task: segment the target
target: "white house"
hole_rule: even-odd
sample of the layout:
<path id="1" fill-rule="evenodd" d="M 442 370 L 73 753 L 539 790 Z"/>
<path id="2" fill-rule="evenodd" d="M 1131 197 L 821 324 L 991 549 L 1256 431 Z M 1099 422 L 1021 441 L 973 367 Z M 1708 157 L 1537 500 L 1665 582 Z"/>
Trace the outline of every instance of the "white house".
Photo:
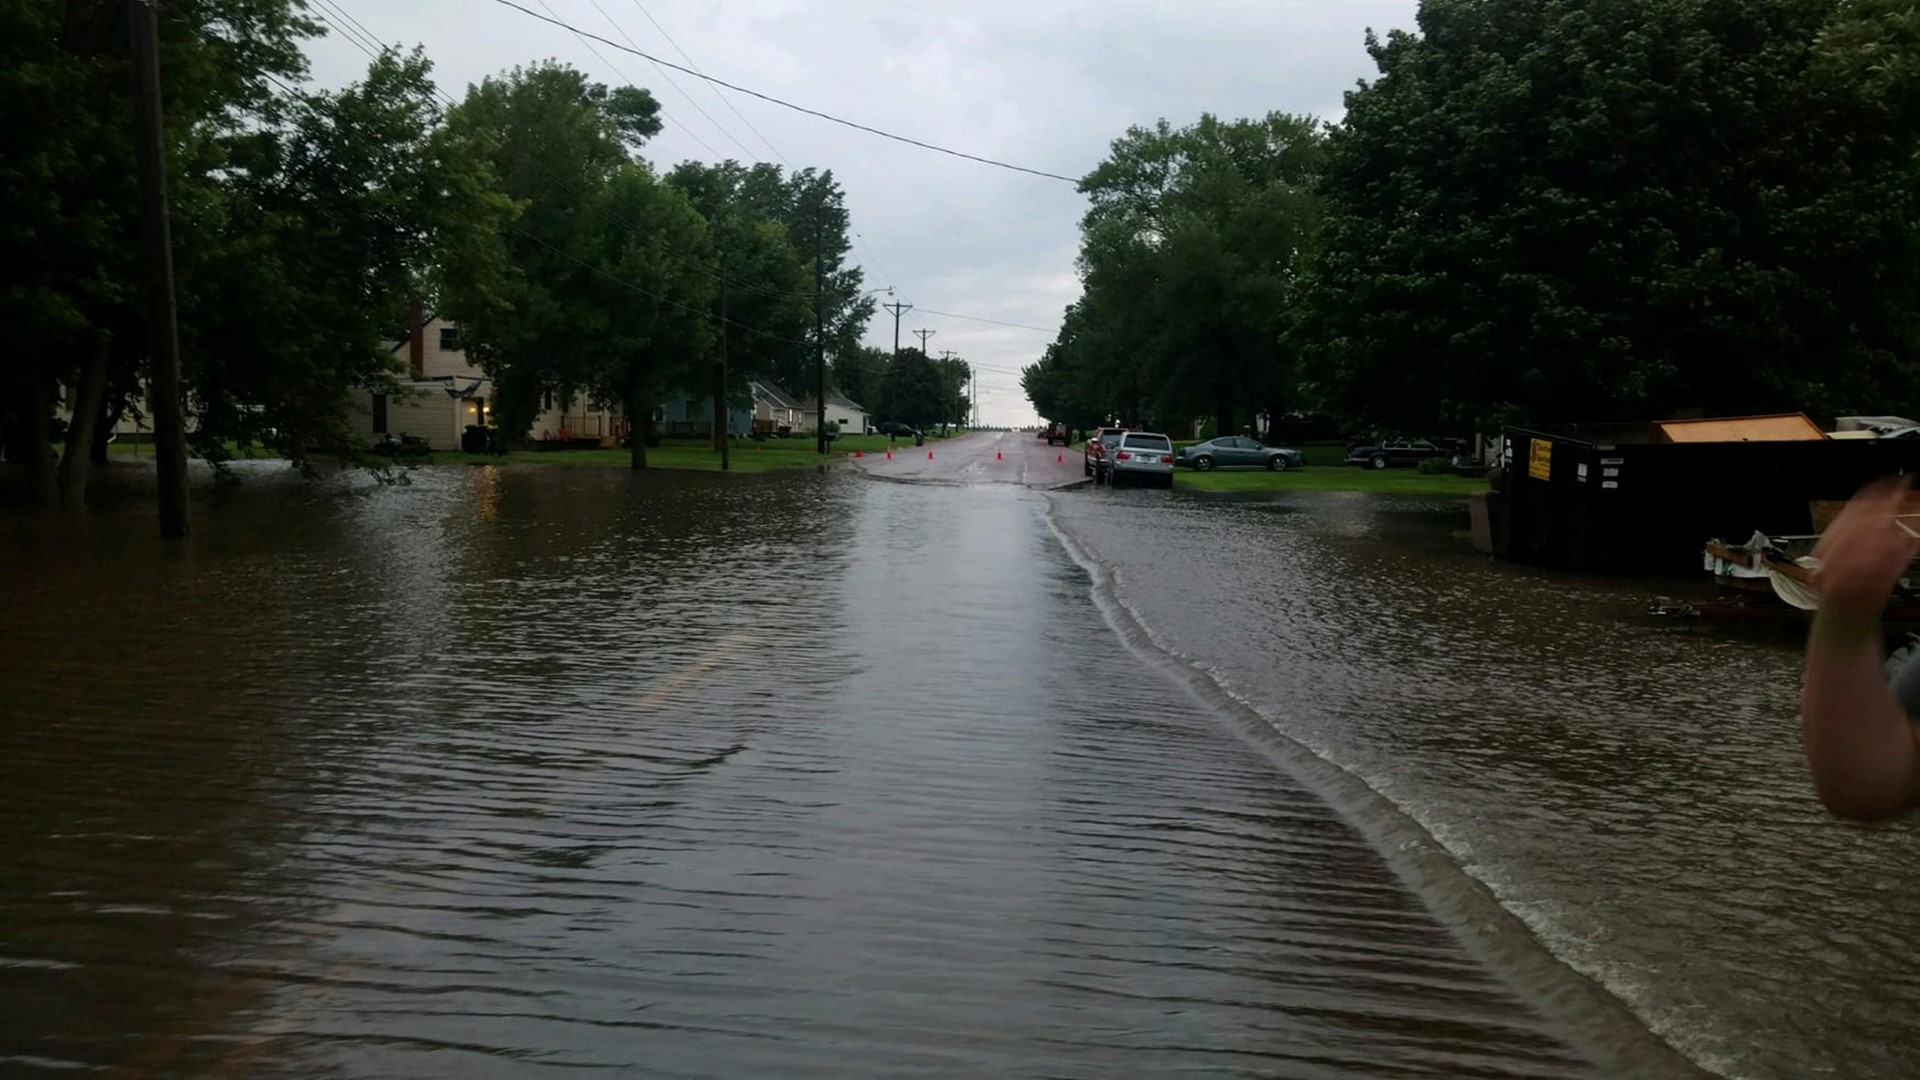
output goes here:
<path id="1" fill-rule="evenodd" d="M 394 348 L 395 359 L 405 364 L 407 376 L 398 395 L 356 394 L 353 404 L 357 432 L 369 443 L 386 434 L 418 436 L 436 450 L 458 450 L 467 425 L 492 423 L 492 382 L 460 348 L 458 328 L 445 320 L 426 318 L 416 309 L 412 334 Z M 620 409 L 595 409 L 579 394 L 569 401 L 557 401 L 550 392 L 525 436 L 539 440 L 591 440 L 605 446 L 616 446 L 627 430 Z"/>
<path id="2" fill-rule="evenodd" d="M 837 392 L 830 390 L 827 395 L 826 419 L 830 425 L 837 424 L 839 432 L 847 434 L 866 434 L 869 430 L 869 418 L 866 409 Z M 809 398 L 800 403 L 801 416 L 795 430 L 810 433 L 816 430 L 818 415 L 815 399 Z"/>

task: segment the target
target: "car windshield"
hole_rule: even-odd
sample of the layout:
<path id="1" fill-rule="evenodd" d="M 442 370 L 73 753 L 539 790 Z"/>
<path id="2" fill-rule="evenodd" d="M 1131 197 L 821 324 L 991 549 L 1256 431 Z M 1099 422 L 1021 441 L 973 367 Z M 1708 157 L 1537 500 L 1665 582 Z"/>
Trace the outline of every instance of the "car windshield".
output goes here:
<path id="1" fill-rule="evenodd" d="M 1119 444 L 1124 433 L 1116 432 L 1102 433 L 1100 442 L 1108 446 L 1114 446 Z"/>
<path id="2" fill-rule="evenodd" d="M 1130 434 L 1125 436 L 1123 444 L 1126 448 L 1135 449 L 1166 451 L 1171 450 L 1171 442 L 1168 437 L 1161 435 Z"/>

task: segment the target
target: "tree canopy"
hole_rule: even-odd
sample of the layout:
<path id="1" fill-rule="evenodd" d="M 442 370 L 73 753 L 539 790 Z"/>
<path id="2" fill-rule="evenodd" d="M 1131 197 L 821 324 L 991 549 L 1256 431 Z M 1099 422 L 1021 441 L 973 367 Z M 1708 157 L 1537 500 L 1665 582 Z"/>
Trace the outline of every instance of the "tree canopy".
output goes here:
<path id="1" fill-rule="evenodd" d="M 1381 74 L 1348 95 L 1348 115 L 1331 140 L 1323 192 L 1327 216 L 1312 280 L 1290 339 L 1309 355 L 1313 386 L 1336 411 L 1389 425 L 1638 418 L 1692 408 L 1723 415 L 1785 409 L 1895 411 L 1915 404 L 1916 186 L 1916 15 L 1912 4 L 1850 0 L 1424 0 L 1417 34 L 1398 32 L 1367 42 Z"/>
<path id="2" fill-rule="evenodd" d="M 1172 428 L 1196 416 L 1211 415 L 1224 431 L 1249 425 L 1257 410 L 1285 397 L 1293 377 L 1293 356 L 1280 339 L 1319 211 L 1313 184 L 1323 156 L 1324 130 L 1309 118 L 1276 113 L 1259 120 L 1223 121 L 1208 115 L 1189 127 L 1133 128 L 1113 144 L 1111 155 L 1080 183 L 1091 204 L 1083 220 L 1079 265 L 1084 291 L 1042 359 L 1023 373 L 1023 385 L 1043 416 L 1082 427 L 1114 420 Z"/>

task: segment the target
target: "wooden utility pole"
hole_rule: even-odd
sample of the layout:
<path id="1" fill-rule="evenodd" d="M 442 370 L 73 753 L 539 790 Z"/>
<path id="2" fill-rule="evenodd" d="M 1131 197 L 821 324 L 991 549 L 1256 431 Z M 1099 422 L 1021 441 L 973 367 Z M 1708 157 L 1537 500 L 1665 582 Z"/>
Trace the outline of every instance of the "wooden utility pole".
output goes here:
<path id="1" fill-rule="evenodd" d="M 162 117 L 157 14 L 154 0 L 128 0 L 135 85 L 135 117 L 141 226 L 150 357 L 147 382 L 154 425 L 160 531 L 164 538 L 185 537 L 190 531 L 184 415 L 166 177 L 165 136 Z"/>
<path id="2" fill-rule="evenodd" d="M 902 314 L 913 309 L 913 304 L 900 302 L 881 305 L 894 315 L 895 326 L 893 356 L 893 368 L 885 374 L 885 379 L 893 379 L 900 355 L 900 322 Z M 890 391 L 887 396 L 890 403 L 889 428 L 889 444 L 892 444 L 894 437 L 894 426 L 897 422 L 897 402 L 894 402 L 894 396 Z"/>
<path id="3" fill-rule="evenodd" d="M 723 272 L 721 280 L 719 380 L 716 388 L 715 408 L 716 431 L 720 446 L 722 471 L 730 471 L 730 444 L 729 411 L 726 399 L 728 384 L 727 326 L 728 300 L 728 284 Z"/>
<path id="4" fill-rule="evenodd" d="M 821 455 L 826 454 L 828 444 L 826 427 L 825 380 L 824 295 L 825 283 L 822 230 L 816 229 L 816 452 Z"/>

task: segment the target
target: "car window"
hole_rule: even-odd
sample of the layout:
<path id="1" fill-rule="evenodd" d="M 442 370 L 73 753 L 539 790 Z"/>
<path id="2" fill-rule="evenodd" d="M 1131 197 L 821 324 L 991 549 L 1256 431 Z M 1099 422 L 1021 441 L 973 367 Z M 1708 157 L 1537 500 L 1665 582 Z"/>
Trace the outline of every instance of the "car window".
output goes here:
<path id="1" fill-rule="evenodd" d="M 1438 449 L 1435 445 L 1425 440 L 1416 440 L 1409 444 L 1410 448 L 1415 449 L 1427 450 Z"/>
<path id="2" fill-rule="evenodd" d="M 1150 435 L 1128 434 L 1124 440 L 1124 446 L 1131 449 L 1154 450 L 1165 452 L 1171 450 L 1171 442 L 1168 437 L 1160 435 Z"/>
<path id="3" fill-rule="evenodd" d="M 1237 448 L 1245 450 L 1255 450 L 1260 448 L 1260 444 L 1255 440 L 1248 438 L 1240 437 L 1235 440 Z"/>
<path id="4" fill-rule="evenodd" d="M 1117 432 L 1106 432 L 1101 435 L 1101 441 L 1110 447 L 1120 443 L 1123 433 Z"/>

